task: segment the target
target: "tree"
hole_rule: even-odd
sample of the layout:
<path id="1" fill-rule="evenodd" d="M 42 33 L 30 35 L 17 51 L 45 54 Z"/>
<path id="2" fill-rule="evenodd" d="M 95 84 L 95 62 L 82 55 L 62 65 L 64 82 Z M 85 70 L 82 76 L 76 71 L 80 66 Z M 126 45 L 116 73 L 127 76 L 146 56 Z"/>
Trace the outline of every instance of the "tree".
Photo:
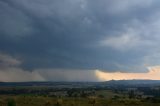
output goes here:
<path id="1" fill-rule="evenodd" d="M 135 98 L 135 93 L 132 89 L 130 92 L 129 90 L 129 98 L 132 99 L 130 98 Z"/>

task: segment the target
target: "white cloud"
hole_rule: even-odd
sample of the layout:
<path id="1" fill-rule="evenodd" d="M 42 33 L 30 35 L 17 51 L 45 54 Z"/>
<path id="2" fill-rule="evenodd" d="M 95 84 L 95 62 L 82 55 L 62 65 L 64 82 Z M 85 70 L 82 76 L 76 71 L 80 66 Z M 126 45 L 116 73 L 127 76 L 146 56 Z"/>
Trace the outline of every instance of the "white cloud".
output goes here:
<path id="1" fill-rule="evenodd" d="M 155 66 L 147 68 L 149 69 L 149 71 L 145 73 L 136 73 L 120 72 L 105 72 L 98 70 L 97 69 L 95 73 L 97 77 L 100 81 L 116 80 L 127 80 L 140 79 L 155 80 L 160 80 L 160 66 Z"/>

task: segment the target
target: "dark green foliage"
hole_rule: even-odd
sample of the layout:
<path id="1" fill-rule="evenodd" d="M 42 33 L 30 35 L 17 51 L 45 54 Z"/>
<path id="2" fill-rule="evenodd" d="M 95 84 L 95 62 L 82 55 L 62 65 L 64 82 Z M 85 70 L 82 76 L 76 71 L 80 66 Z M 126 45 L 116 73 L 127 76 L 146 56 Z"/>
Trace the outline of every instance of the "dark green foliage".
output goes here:
<path id="1" fill-rule="evenodd" d="M 104 98 L 104 95 L 101 94 L 97 96 L 100 98 Z"/>
<path id="2" fill-rule="evenodd" d="M 130 90 L 132 91 L 129 91 L 129 98 L 132 99 L 130 98 L 135 98 L 135 94 L 134 90 Z"/>
<path id="3" fill-rule="evenodd" d="M 8 106 L 16 106 L 16 103 L 14 99 L 9 99 L 7 105 Z"/>

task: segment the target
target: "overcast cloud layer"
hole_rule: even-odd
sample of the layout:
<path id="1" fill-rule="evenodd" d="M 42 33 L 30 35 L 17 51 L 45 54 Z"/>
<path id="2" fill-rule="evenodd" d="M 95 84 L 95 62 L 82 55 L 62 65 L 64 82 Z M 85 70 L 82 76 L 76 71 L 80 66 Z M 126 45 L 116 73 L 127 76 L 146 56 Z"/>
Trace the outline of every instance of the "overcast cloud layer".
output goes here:
<path id="1" fill-rule="evenodd" d="M 55 72 L 54 75 L 61 75 L 57 73 L 75 72 L 77 77 L 80 73 L 84 73 L 90 76 L 88 80 L 97 80 L 92 71 L 97 69 L 109 72 L 121 71 L 126 72 L 147 72 L 147 67 L 160 65 L 160 11 L 160 0 L 125 0 L 121 1 L 113 0 L 0 0 L 0 72 L 1 76 L 5 72 L 5 78 L 10 78 L 8 73 L 21 73 L 21 71 L 28 73 L 25 79 L 33 77 L 33 80 L 59 80 L 67 77 L 67 75 L 62 77 L 57 78 L 47 77 L 49 72 Z M 40 70 L 38 73 L 42 72 L 47 74 L 45 78 L 39 74 L 35 76 L 34 75 L 35 70 Z M 87 78 L 76 78 L 70 78 L 69 81 L 74 80 L 81 80 Z M 16 72 L 12 72 L 11 70 L 16 70 Z"/>

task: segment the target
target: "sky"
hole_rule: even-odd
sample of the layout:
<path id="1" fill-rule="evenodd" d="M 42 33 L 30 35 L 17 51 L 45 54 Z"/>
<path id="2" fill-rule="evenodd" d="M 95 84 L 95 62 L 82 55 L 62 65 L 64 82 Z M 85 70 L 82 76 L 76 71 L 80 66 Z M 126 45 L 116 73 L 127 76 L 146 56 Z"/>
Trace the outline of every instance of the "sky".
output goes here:
<path id="1" fill-rule="evenodd" d="M 0 81 L 8 82 L 13 81 L 19 82 L 24 81 L 102 81 L 114 79 L 128 79 L 128 75 L 132 74 L 130 78 L 137 79 L 143 78 L 146 79 L 158 79 L 155 75 L 160 72 L 160 41 L 160 0 L 83 0 L 0 0 Z M 154 72 L 154 74 L 150 73 Z"/>

